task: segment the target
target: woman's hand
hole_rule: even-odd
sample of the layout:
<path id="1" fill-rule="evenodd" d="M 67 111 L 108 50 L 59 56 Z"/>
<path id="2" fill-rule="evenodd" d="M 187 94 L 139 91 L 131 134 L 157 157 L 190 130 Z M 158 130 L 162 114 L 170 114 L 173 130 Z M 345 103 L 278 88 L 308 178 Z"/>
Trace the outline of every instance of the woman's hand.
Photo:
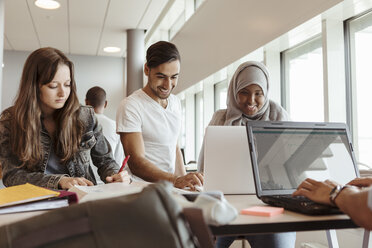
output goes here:
<path id="1" fill-rule="evenodd" d="M 131 180 L 131 177 L 129 176 L 127 171 L 124 171 L 120 172 L 111 176 L 106 177 L 106 182 L 108 183 L 117 182 L 121 182 L 126 184 L 130 184 Z"/>
<path id="2" fill-rule="evenodd" d="M 75 185 L 88 186 L 92 186 L 94 185 L 92 182 L 85 178 L 81 177 L 62 177 L 58 183 L 60 188 L 66 190 L 70 189 L 71 187 Z"/>
<path id="3" fill-rule="evenodd" d="M 337 183 L 327 180 L 323 182 L 318 181 L 308 178 L 300 184 L 297 189 L 293 194 L 293 196 L 304 196 L 316 202 L 325 204 L 332 205 L 331 201 L 330 200 L 330 193 L 335 186 L 337 186 Z"/>

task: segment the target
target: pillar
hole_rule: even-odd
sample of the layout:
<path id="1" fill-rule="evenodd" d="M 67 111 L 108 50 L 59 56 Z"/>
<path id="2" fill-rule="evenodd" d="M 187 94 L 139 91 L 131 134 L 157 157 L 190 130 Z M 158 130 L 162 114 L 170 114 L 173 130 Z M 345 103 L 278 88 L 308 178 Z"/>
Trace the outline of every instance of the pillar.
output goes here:
<path id="1" fill-rule="evenodd" d="M 144 37 L 145 31 L 142 29 L 128 29 L 127 32 L 127 62 L 126 60 L 127 67 L 127 96 L 139 89 L 143 87 L 143 74 L 144 56 L 145 58 L 144 51 Z"/>

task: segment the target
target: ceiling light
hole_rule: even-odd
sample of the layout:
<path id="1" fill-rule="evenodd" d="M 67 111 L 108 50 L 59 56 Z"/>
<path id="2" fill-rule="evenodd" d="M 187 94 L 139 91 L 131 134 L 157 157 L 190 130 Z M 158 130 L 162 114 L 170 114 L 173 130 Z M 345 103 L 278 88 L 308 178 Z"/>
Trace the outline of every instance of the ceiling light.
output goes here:
<path id="1" fill-rule="evenodd" d="M 56 9 L 60 7 L 60 3 L 58 1 L 52 0 L 36 0 L 35 3 L 36 6 L 40 8 L 47 9 Z"/>
<path id="2" fill-rule="evenodd" d="M 121 51 L 122 50 L 118 47 L 107 47 L 103 48 L 104 52 L 111 53 L 116 53 Z"/>

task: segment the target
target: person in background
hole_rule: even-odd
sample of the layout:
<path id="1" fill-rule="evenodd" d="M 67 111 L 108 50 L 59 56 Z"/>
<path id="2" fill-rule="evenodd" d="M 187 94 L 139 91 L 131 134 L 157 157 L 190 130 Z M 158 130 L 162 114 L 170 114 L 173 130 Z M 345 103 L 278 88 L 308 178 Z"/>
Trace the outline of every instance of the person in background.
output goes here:
<path id="1" fill-rule="evenodd" d="M 124 157 L 124 152 L 121 144 L 120 137 L 116 132 L 116 122 L 104 115 L 104 111 L 107 106 L 106 93 L 104 89 L 100 87 L 96 86 L 91 88 L 87 92 L 85 101 L 86 105 L 92 106 L 96 115 L 98 122 L 102 127 L 103 134 L 109 143 L 113 152 L 114 157 L 116 162 L 120 165 L 123 161 Z"/>
<path id="2" fill-rule="evenodd" d="M 118 173 L 119 166 L 112 157 L 111 149 L 103 135 L 92 108 L 80 106 L 77 96 L 74 76 L 73 63 L 60 51 L 54 48 L 47 47 L 35 50 L 28 57 L 25 63 L 17 96 L 13 106 L 3 111 L 0 118 L 0 161 L 3 171 L 3 184 L 7 186 L 29 183 L 44 187 L 55 189 L 68 189 L 74 185 L 93 185 L 97 183 L 90 167 L 90 159 L 97 168 L 101 179 L 106 182 L 121 182 L 130 183 L 130 178 L 125 171 Z"/>
<path id="3" fill-rule="evenodd" d="M 209 125 L 230 126 L 245 126 L 247 122 L 251 120 L 272 121 L 285 121 L 289 119 L 288 113 L 279 105 L 275 102 L 269 99 L 268 95 L 269 89 L 269 74 L 265 65 L 259 62 L 249 61 L 240 65 L 235 72 L 230 82 L 227 95 L 227 109 L 218 110 L 214 114 Z M 251 248 L 262 247 L 280 247 L 287 248 L 295 246 L 296 233 L 277 233 L 273 234 L 253 235 L 243 236 L 249 241 Z M 226 237 L 218 237 L 216 243 L 216 247 L 229 247 L 237 237 L 235 236 L 228 236 Z M 204 172 L 204 144 L 203 142 L 198 161 L 198 172 Z"/>
<path id="4" fill-rule="evenodd" d="M 352 220 L 358 225 L 369 230 L 372 230 L 372 177 L 363 177 L 361 178 L 356 178 L 344 186 L 329 180 L 322 182 L 308 178 L 302 182 L 293 194 L 295 196 L 304 196 L 316 202 L 336 206 L 343 212 L 351 217 Z"/>
<path id="5" fill-rule="evenodd" d="M 147 51 L 146 56 L 146 62 L 144 66 L 144 72 L 148 79 L 148 81 L 145 87 L 134 92 L 122 101 L 118 107 L 116 119 L 117 123 L 117 131 L 120 135 L 124 150 L 126 154 L 131 156 L 126 168 L 130 174 L 135 176 L 134 179 L 155 182 L 161 180 L 165 180 L 171 182 L 176 188 L 187 188 L 194 190 L 196 185 L 201 186 L 203 183 L 203 176 L 199 173 L 190 173 L 186 174 L 181 152 L 177 144 L 181 128 L 181 107 L 179 99 L 170 92 L 176 87 L 180 70 L 180 55 L 175 45 L 169 42 L 161 41 L 150 46 Z"/>

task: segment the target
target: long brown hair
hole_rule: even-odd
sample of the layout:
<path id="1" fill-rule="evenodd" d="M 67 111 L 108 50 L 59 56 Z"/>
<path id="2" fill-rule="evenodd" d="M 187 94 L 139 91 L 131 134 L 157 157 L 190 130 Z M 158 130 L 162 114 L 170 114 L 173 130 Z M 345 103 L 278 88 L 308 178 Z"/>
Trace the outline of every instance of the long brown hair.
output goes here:
<path id="1" fill-rule="evenodd" d="M 73 63 L 60 51 L 54 48 L 47 47 L 38 49 L 30 54 L 25 63 L 16 100 L 15 100 L 11 131 L 11 147 L 13 152 L 25 166 L 31 168 L 43 159 L 43 154 L 40 136 L 42 125 L 41 123 L 42 113 L 40 106 L 40 86 L 50 83 L 53 79 L 57 71 L 59 65 L 64 65 L 68 66 L 70 70 L 71 86 L 71 92 L 63 108 L 56 110 L 55 115 L 56 124 L 55 143 L 55 152 L 60 156 L 62 164 L 72 158 L 74 154 L 78 151 L 83 131 L 83 124 L 79 117 L 79 109 L 80 105 L 77 97 Z"/>

